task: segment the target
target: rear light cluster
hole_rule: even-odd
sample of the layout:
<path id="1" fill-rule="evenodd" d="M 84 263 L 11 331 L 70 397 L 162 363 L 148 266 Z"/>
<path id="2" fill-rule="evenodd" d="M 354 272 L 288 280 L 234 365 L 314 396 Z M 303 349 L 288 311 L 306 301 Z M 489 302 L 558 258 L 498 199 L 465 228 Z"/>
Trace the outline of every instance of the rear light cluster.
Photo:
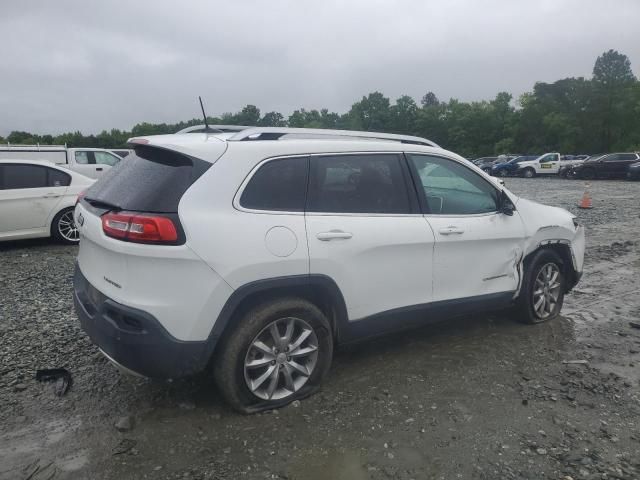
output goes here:
<path id="1" fill-rule="evenodd" d="M 175 225 L 171 219 L 166 217 L 151 215 L 122 212 L 118 213 L 107 213 L 102 216 L 102 227 L 105 234 L 110 237 L 126 241 L 141 243 L 165 243 L 174 244 L 178 239 L 178 233 Z"/>

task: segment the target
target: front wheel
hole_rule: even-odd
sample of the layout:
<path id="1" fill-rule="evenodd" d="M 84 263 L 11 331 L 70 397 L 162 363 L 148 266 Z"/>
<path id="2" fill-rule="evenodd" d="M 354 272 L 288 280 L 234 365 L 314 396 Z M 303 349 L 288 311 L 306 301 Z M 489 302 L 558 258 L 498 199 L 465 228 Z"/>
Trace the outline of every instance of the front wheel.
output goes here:
<path id="1" fill-rule="evenodd" d="M 235 409 L 243 413 L 251 413 L 283 406 L 294 400 L 306 397 L 317 391 L 330 366 L 333 352 L 333 339 L 329 323 L 322 311 L 313 304 L 299 298 L 287 298 L 258 305 L 240 317 L 233 329 L 220 340 L 218 351 L 214 359 L 213 372 L 218 387 L 229 404 Z"/>
<path id="2" fill-rule="evenodd" d="M 51 227 L 51 235 L 57 242 L 68 244 L 78 244 L 80 240 L 79 233 L 73 216 L 74 210 L 73 208 L 68 208 L 59 212 L 54 218 Z"/>
<path id="3" fill-rule="evenodd" d="M 507 171 L 503 169 L 502 169 L 498 171 L 498 176 L 502 177 L 506 177 L 507 175 Z"/>
<path id="4" fill-rule="evenodd" d="M 527 168 L 523 171 L 522 176 L 525 178 L 531 178 L 535 177 L 536 173 L 534 169 L 530 168 Z"/>
<path id="5" fill-rule="evenodd" d="M 546 249 L 542 249 L 533 255 L 531 259 L 526 262 L 525 269 L 525 275 L 514 313 L 520 322 L 532 324 L 539 323 L 555 319 L 561 311 L 566 287 L 564 273 L 564 265 L 562 260 L 556 252 Z"/>

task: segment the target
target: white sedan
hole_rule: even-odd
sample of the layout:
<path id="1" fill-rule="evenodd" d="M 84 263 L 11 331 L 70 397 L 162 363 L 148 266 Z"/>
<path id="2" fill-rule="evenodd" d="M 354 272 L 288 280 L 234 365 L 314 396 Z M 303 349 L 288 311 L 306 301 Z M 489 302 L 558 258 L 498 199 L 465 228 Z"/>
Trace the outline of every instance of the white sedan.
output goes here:
<path id="1" fill-rule="evenodd" d="M 48 162 L 23 160 L 0 160 L 0 241 L 42 237 L 51 237 L 62 243 L 75 244 L 79 242 L 79 234 L 73 219 L 73 211 L 78 195 L 89 187 L 95 180 Z"/>

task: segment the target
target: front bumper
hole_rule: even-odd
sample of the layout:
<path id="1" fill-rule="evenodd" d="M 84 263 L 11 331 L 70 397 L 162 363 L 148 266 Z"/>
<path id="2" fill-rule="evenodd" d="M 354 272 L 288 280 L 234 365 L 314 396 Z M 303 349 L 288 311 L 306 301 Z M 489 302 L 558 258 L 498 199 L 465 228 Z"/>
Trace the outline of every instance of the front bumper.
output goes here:
<path id="1" fill-rule="evenodd" d="M 137 374 L 153 378 L 180 378 L 202 371 L 208 363 L 210 352 L 206 341 L 199 342 L 177 340 L 149 313 L 120 304 L 105 296 L 89 283 L 76 263 L 74 278 L 74 306 L 82 327 L 91 339 L 110 360 L 118 366 Z"/>

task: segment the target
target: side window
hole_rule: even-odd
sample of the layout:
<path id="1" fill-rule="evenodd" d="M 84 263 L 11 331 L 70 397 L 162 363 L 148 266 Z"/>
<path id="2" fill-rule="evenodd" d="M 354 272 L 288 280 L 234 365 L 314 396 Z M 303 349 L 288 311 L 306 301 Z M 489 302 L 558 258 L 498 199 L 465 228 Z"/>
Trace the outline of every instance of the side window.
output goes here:
<path id="1" fill-rule="evenodd" d="M 95 163 L 98 164 L 113 166 L 118 163 L 122 159 L 108 152 L 95 151 L 93 152 L 95 159 Z"/>
<path id="2" fill-rule="evenodd" d="M 48 186 L 53 187 L 58 187 L 69 186 L 71 182 L 71 178 L 68 174 L 61 171 L 50 168 L 47 168 L 48 176 Z"/>
<path id="3" fill-rule="evenodd" d="M 630 154 L 630 153 L 628 154 L 620 154 L 619 156 L 619 160 L 626 160 L 624 161 L 630 160 L 634 160 L 638 157 L 634 154 Z"/>
<path id="4" fill-rule="evenodd" d="M 16 189 L 39 188 L 47 187 L 47 168 L 41 166 L 31 165 L 17 165 L 5 164 L 3 170 L 3 178 L 2 189 Z"/>
<path id="5" fill-rule="evenodd" d="M 409 158 L 415 167 L 425 195 L 429 213 L 447 215 L 464 215 L 488 213 L 498 211 L 498 191 L 490 184 L 475 172 L 452 160 L 426 155 L 410 154 Z"/>
<path id="6" fill-rule="evenodd" d="M 269 161 L 258 169 L 247 184 L 240 199 L 240 205 L 246 209 L 299 212 L 304 212 L 307 181 L 308 163 L 308 157 L 297 157 Z"/>
<path id="7" fill-rule="evenodd" d="M 552 154 L 548 154 L 550 155 L 546 155 L 540 159 L 540 163 L 544 163 L 554 161 L 556 160 L 556 156 Z"/>
<path id="8" fill-rule="evenodd" d="M 611 154 L 603 158 L 603 160 L 606 162 L 612 162 L 619 161 L 620 159 L 620 155 L 618 154 Z"/>
<path id="9" fill-rule="evenodd" d="M 90 152 L 86 151 L 76 151 L 75 154 L 75 160 L 76 164 L 89 164 L 94 163 L 92 156 L 90 156 Z"/>
<path id="10" fill-rule="evenodd" d="M 356 155 L 315 156 L 311 158 L 311 169 L 307 210 L 314 212 L 339 213 L 365 213 L 398 214 L 410 212 L 408 192 L 401 165 L 401 156 L 397 154 L 362 154 Z"/>

